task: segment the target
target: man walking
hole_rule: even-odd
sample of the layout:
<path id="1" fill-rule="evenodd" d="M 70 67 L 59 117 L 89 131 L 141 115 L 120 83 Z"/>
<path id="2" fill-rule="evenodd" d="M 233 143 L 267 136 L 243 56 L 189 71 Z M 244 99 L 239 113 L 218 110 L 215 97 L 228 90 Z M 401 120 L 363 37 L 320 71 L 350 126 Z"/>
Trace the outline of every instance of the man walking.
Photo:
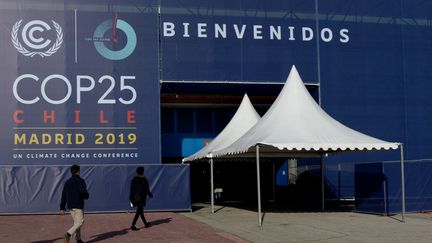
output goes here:
<path id="1" fill-rule="evenodd" d="M 60 214 L 63 215 L 65 214 L 66 204 L 68 209 L 69 209 L 74 222 L 73 226 L 65 233 L 64 238 L 64 242 L 67 243 L 69 242 L 74 233 L 77 243 L 82 243 L 81 236 L 81 227 L 84 221 L 84 214 L 83 210 L 84 206 L 84 199 L 88 199 L 89 197 L 87 190 L 85 181 L 80 176 L 80 166 L 76 165 L 72 165 L 70 169 L 72 175 L 65 183 L 63 188 L 60 206 Z"/>
<path id="2" fill-rule="evenodd" d="M 144 167 L 140 166 L 136 170 L 136 174 L 131 181 L 130 186 L 130 192 L 129 199 L 133 207 L 137 207 L 135 215 L 132 222 L 131 229 L 133 231 L 140 230 L 136 226 L 137 221 L 140 216 L 146 228 L 150 227 L 150 223 L 148 223 L 144 215 L 144 208 L 146 205 L 146 200 L 147 196 L 154 197 L 149 187 L 149 183 L 147 179 L 144 175 Z"/>

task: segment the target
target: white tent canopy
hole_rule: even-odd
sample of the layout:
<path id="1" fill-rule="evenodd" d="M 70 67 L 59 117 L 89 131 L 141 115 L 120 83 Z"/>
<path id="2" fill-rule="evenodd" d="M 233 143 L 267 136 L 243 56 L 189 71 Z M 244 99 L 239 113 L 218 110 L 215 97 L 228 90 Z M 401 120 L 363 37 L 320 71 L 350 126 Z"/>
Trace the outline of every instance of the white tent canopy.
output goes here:
<path id="1" fill-rule="evenodd" d="M 240 137 L 254 125 L 255 125 L 260 118 L 259 114 L 256 111 L 253 107 L 247 94 L 245 94 L 239 107 L 233 117 L 227 125 L 210 143 L 194 154 L 184 158 L 182 162 L 187 162 L 200 159 L 206 158 L 210 156 L 212 152 L 216 150 L 225 148 L 230 145 Z"/>
<path id="2" fill-rule="evenodd" d="M 254 153 L 256 145 L 263 145 L 260 149 L 261 153 L 277 153 L 284 152 L 296 154 L 301 154 L 305 152 L 309 155 L 314 152 L 319 155 L 323 152 L 329 152 L 363 150 L 397 149 L 399 144 L 388 142 L 363 134 L 345 126 L 331 117 L 317 104 L 304 85 L 294 65 L 281 92 L 273 104 L 264 116 L 254 126 L 235 142 L 228 147 L 214 151 L 212 156 L 227 156 L 248 153 Z"/>
<path id="3" fill-rule="evenodd" d="M 182 162 L 190 162 L 201 159 L 205 158 L 209 158 L 210 164 L 211 186 L 210 190 L 211 194 L 211 208 L 212 214 L 214 211 L 214 196 L 213 192 L 214 190 L 213 167 L 213 159 L 211 153 L 215 150 L 225 148 L 230 145 L 240 137 L 254 125 L 255 125 L 260 118 L 259 114 L 256 111 L 253 107 L 247 94 L 245 94 L 239 107 L 234 115 L 230 121 L 227 125 L 210 143 L 194 154 L 183 159 Z"/>
<path id="4" fill-rule="evenodd" d="M 402 213 L 402 220 L 404 220 L 405 204 L 404 188 L 403 151 L 402 144 L 384 141 L 361 133 L 345 126 L 328 115 L 315 101 L 309 93 L 303 83 L 295 66 L 293 66 L 282 90 L 273 104 L 264 116 L 249 130 L 242 136 L 228 147 L 212 152 L 212 157 L 238 157 L 255 156 L 257 167 L 258 207 L 258 222 L 261 226 L 260 171 L 259 164 L 260 152 L 265 156 L 270 157 L 274 156 L 281 157 L 321 156 L 321 182 L 322 208 L 324 211 L 324 187 L 323 158 L 326 153 L 349 151 L 387 150 L 401 148 L 401 165 Z"/>

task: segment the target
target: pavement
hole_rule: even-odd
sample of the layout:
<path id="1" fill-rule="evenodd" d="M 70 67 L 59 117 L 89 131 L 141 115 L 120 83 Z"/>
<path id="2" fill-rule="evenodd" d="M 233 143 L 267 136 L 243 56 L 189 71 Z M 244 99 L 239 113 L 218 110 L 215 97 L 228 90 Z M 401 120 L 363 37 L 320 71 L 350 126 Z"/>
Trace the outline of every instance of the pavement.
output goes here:
<path id="1" fill-rule="evenodd" d="M 212 214 L 209 205 L 202 205 L 189 212 L 154 212 L 146 213 L 146 217 L 152 226 L 144 229 L 141 221 L 137 226 L 141 228 L 138 232 L 129 230 L 133 214 L 125 212 L 120 213 L 86 214 L 82 233 L 84 242 L 215 242 L 219 243 L 268 242 L 391 242 L 432 242 L 432 213 L 406 214 L 405 222 L 401 222 L 401 215 L 386 216 L 349 212 L 297 212 L 264 210 L 262 217 L 262 226 L 258 226 L 258 213 L 253 209 L 225 206 L 215 206 L 216 212 Z M 36 243 L 63 242 L 61 237 L 72 224 L 72 218 L 68 215 L 1 215 L 0 220 L 0 242 L 31 242 Z"/>
<path id="2" fill-rule="evenodd" d="M 139 221 L 137 225 L 141 230 L 133 231 L 129 229 L 134 213 L 124 213 L 98 214 L 85 214 L 85 221 L 82 230 L 82 240 L 87 243 L 94 242 L 159 242 L 163 243 L 168 242 L 218 242 L 239 243 L 248 242 L 235 236 L 212 227 L 200 222 L 176 213 L 170 212 L 145 213 L 147 221 L 151 223 L 151 228 L 144 228 L 143 223 Z M 0 216 L 0 243 L 26 243 L 30 242 L 35 243 L 46 243 L 63 242 L 62 236 L 73 223 L 72 217 L 69 214 L 65 215 L 22 215 L 8 216 L 4 215 Z M 75 239 L 70 241 L 75 243 Z"/>
<path id="3" fill-rule="evenodd" d="M 191 213 L 182 213 L 182 215 L 211 226 L 218 230 L 230 233 L 242 239 L 252 242 L 266 242 L 264 243 L 277 242 L 369 242 L 385 243 L 410 242 L 432 242 L 432 213 L 405 214 L 405 223 L 400 215 L 387 216 L 350 212 L 288 212 L 284 211 L 264 212 L 262 215 L 262 226 L 258 226 L 258 215 L 256 210 L 236 208 L 234 207 L 215 207 L 215 213 L 211 213 L 210 206 L 205 206 Z"/>

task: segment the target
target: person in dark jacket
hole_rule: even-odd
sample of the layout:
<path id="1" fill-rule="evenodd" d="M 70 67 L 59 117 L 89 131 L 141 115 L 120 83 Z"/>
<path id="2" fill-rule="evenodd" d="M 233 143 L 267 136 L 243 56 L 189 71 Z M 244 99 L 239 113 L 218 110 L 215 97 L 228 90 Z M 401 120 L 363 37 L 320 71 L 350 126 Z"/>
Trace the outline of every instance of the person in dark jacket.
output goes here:
<path id="1" fill-rule="evenodd" d="M 139 166 L 136 170 L 136 174 L 131 181 L 130 186 L 130 190 L 129 199 L 133 207 L 136 207 L 136 213 L 132 221 L 131 230 L 135 231 L 140 229 L 135 226 L 137 221 L 139 217 L 141 217 L 146 229 L 151 225 L 146 220 L 144 213 L 144 208 L 146 205 L 146 200 L 147 196 L 154 197 L 149 187 L 149 183 L 147 179 L 144 175 L 144 167 Z"/>
<path id="2" fill-rule="evenodd" d="M 85 181 L 80 176 L 80 166 L 76 165 L 72 165 L 70 169 L 72 176 L 65 182 L 62 193 L 60 207 L 60 214 L 63 215 L 65 214 L 66 204 L 68 209 L 69 209 L 74 222 L 73 226 L 65 233 L 64 238 L 64 242 L 68 243 L 74 233 L 77 243 L 82 243 L 81 234 L 81 228 L 83 224 L 84 220 L 84 200 L 89 198 Z"/>

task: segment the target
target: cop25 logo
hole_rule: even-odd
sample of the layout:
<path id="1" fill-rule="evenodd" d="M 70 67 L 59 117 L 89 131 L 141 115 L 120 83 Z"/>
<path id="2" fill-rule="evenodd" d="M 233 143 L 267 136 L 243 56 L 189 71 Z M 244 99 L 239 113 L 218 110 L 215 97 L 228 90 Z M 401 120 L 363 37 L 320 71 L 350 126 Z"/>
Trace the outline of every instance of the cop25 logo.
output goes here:
<path id="1" fill-rule="evenodd" d="M 137 37 L 135 32 L 133 28 L 125 21 L 121 19 L 114 18 L 105 21 L 98 25 L 94 32 L 93 37 L 94 46 L 99 54 L 105 58 L 111 60 L 121 60 L 126 58 L 132 54 L 137 44 Z M 112 46 L 113 47 L 118 44 L 119 40 L 117 36 L 117 29 L 123 31 L 126 37 L 126 42 L 123 48 L 119 50 L 112 50 L 113 48 L 107 47 L 106 43 L 111 42 Z M 105 37 L 108 31 L 111 31 L 112 37 L 108 38 Z"/>
<path id="2" fill-rule="evenodd" d="M 21 31 L 20 30 L 23 20 L 21 19 L 15 23 L 12 29 L 11 34 L 11 40 L 13 45 L 17 50 L 19 52 L 25 56 L 33 57 L 36 56 L 46 57 L 50 56 L 55 53 L 59 50 L 62 44 L 63 40 L 63 34 L 62 29 L 58 23 L 51 19 L 51 21 L 56 33 L 56 39 L 54 42 L 46 37 L 42 33 L 46 31 L 50 31 L 52 29 L 49 24 L 41 20 L 33 20 L 29 22 L 24 25 Z M 19 39 L 19 34 L 21 34 L 21 39 L 23 43 L 22 45 Z"/>

